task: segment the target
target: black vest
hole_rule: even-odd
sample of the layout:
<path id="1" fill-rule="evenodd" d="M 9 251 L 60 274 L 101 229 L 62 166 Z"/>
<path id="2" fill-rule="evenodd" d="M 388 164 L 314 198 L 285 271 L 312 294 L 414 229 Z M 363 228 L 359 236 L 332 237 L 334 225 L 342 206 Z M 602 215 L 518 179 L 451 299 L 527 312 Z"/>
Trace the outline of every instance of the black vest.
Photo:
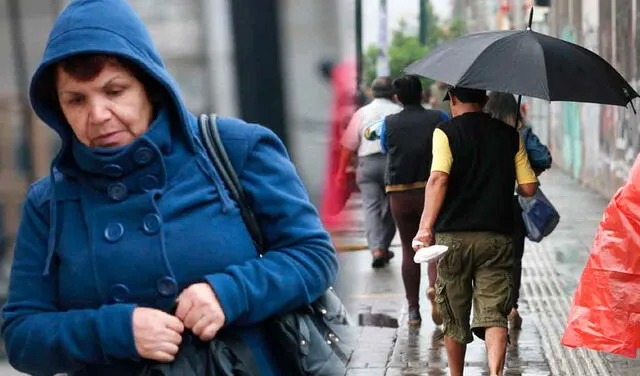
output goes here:
<path id="1" fill-rule="evenodd" d="M 427 110 L 420 106 L 407 106 L 401 112 L 385 117 L 386 129 L 387 160 L 385 172 L 385 183 L 388 192 L 419 188 L 423 188 L 426 184 L 431 166 L 432 156 L 432 139 L 434 130 L 442 120 L 442 115 L 440 111 L 432 110 Z"/>
<path id="2" fill-rule="evenodd" d="M 453 158 L 453 162 L 448 181 L 446 196 L 435 226 L 436 232 L 465 231 L 487 231 L 510 235 L 513 231 L 513 215 L 512 206 L 516 175 L 515 168 L 515 157 L 519 148 L 519 134 L 514 128 L 481 112 L 471 112 L 456 117 L 438 126 L 447 135 Z"/>

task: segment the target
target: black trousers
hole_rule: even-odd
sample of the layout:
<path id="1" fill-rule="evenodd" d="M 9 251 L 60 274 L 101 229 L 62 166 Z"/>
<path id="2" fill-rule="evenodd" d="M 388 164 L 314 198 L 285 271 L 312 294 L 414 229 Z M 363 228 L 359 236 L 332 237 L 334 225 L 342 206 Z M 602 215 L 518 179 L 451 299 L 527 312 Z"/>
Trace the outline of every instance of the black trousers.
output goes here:
<path id="1" fill-rule="evenodd" d="M 522 262 L 526 233 L 526 229 L 522 217 L 522 210 L 518 202 L 517 196 L 514 196 L 513 202 L 514 230 L 512 235 L 513 253 L 513 267 L 512 278 L 513 282 L 512 299 L 513 306 L 516 310 L 518 307 L 518 302 L 520 294 L 520 290 L 522 273 Z"/>

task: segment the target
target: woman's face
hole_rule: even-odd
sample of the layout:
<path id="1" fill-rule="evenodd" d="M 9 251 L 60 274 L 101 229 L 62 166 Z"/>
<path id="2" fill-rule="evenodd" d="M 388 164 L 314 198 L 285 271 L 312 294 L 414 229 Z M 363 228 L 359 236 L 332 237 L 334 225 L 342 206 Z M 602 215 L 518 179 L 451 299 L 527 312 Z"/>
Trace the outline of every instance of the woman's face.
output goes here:
<path id="1" fill-rule="evenodd" d="M 101 147 L 117 147 L 129 144 L 147 131 L 152 120 L 153 108 L 143 85 L 131 72 L 116 61 L 112 61 L 107 63 L 99 74 L 92 79 L 83 81 L 73 77 L 58 64 L 56 86 L 60 105 L 66 119 L 79 141 L 90 148 Z"/>

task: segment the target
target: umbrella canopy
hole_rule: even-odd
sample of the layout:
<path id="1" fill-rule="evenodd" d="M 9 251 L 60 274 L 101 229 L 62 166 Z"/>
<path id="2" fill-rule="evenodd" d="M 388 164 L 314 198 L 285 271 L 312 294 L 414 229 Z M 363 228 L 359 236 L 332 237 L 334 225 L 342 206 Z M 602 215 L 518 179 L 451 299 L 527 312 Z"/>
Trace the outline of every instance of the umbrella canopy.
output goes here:
<path id="1" fill-rule="evenodd" d="M 596 103 L 626 106 L 631 100 L 639 95 L 609 63 L 598 55 L 578 45 L 529 30 L 510 30 L 508 31 L 495 31 L 471 34 L 443 43 L 405 69 L 406 73 L 415 74 L 456 86 L 504 92 L 554 101 L 567 101 Z"/>

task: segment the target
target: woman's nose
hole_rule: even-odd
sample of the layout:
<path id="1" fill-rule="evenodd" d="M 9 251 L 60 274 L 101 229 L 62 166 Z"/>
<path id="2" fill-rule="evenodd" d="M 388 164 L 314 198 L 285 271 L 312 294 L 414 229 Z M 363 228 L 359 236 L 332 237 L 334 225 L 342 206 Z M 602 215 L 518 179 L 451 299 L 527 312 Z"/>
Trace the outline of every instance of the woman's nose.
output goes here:
<path id="1" fill-rule="evenodd" d="M 90 117 L 91 123 L 96 124 L 101 124 L 109 120 L 111 116 L 111 112 L 107 103 L 104 101 L 98 99 L 91 101 L 90 106 Z"/>

